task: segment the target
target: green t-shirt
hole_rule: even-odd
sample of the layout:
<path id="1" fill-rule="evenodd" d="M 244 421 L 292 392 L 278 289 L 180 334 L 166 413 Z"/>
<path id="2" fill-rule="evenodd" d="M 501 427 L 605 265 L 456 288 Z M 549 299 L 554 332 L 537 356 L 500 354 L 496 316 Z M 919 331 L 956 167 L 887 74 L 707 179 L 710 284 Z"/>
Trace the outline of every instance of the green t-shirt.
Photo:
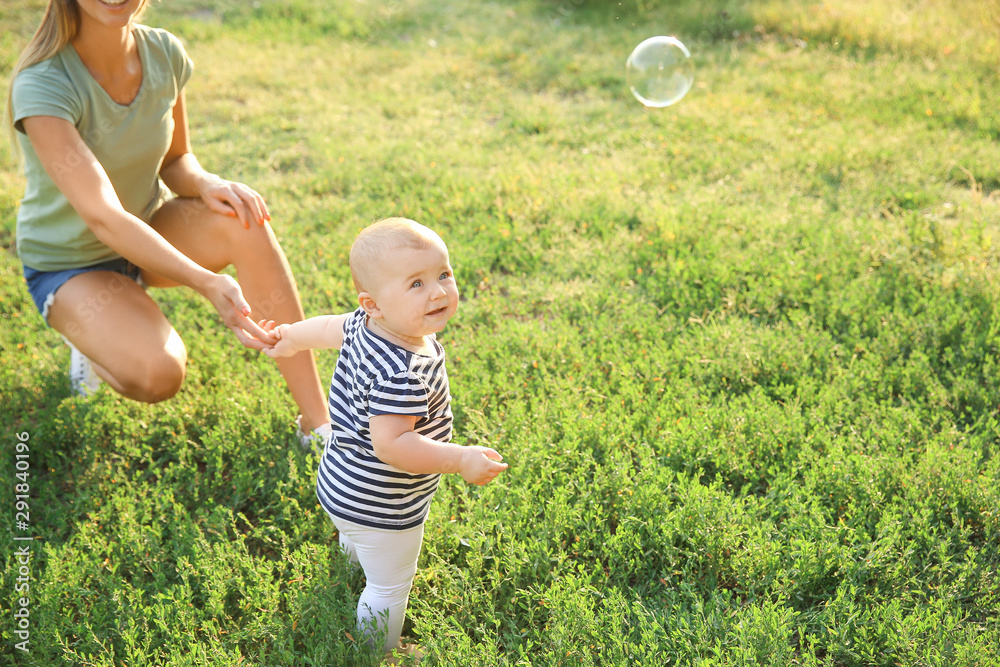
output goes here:
<path id="1" fill-rule="evenodd" d="M 54 116 L 72 122 L 109 177 L 122 204 L 127 211 L 148 222 L 153 212 L 170 196 L 158 175 L 174 132 L 173 107 L 194 66 L 177 38 L 166 31 L 136 24 L 133 29 L 143 70 L 142 84 L 135 98 L 128 106 L 115 102 L 91 75 L 70 43 L 52 57 L 19 72 L 12 87 L 13 119 L 24 155 L 27 184 L 17 217 L 17 251 L 24 265 L 45 272 L 88 266 L 120 257 L 116 252 L 100 242 L 50 178 L 24 132 L 21 121 L 30 116 Z M 64 158 L 54 165 L 54 169 L 73 170 L 83 159 L 67 146 Z"/>

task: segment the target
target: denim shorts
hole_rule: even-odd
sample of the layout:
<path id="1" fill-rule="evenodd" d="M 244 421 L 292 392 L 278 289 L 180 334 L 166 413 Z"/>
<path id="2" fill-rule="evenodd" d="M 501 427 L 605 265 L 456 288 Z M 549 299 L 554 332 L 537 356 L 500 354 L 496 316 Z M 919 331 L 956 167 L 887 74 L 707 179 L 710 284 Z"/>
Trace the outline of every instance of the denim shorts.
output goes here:
<path id="1" fill-rule="evenodd" d="M 71 278 L 79 274 L 96 271 L 109 271 L 118 273 L 138 281 L 140 269 L 122 257 L 90 266 L 49 272 L 36 270 L 26 266 L 23 267 L 23 272 L 29 291 L 36 306 L 47 322 L 48 311 L 54 299 L 57 290 Z"/>

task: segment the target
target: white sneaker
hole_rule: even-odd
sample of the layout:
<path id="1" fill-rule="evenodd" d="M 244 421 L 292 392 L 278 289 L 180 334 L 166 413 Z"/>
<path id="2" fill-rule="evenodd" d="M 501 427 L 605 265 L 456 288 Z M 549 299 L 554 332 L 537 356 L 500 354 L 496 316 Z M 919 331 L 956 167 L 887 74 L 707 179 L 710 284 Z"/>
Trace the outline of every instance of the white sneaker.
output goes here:
<path id="1" fill-rule="evenodd" d="M 332 432 L 332 425 L 329 423 L 325 423 L 312 430 L 310 433 L 304 433 L 301 427 L 301 421 L 302 417 L 300 414 L 296 419 L 296 435 L 302 447 L 313 451 L 322 455 L 327 440 Z"/>
<path id="2" fill-rule="evenodd" d="M 96 391 L 99 387 L 102 381 L 96 373 L 90 360 L 80 352 L 77 348 L 67 341 L 71 350 L 70 373 L 70 382 L 72 392 L 76 395 L 85 396 Z"/>

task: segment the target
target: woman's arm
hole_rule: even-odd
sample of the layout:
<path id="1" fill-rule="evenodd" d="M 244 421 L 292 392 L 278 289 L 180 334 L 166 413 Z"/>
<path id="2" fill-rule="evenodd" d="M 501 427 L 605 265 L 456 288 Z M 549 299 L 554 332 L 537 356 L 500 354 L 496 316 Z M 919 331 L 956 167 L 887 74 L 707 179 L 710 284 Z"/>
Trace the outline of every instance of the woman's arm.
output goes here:
<path id="1" fill-rule="evenodd" d="M 33 116 L 23 119 L 23 127 L 38 157 L 55 184 L 100 241 L 136 265 L 194 289 L 209 299 L 227 325 L 245 345 L 260 349 L 265 343 L 256 344 L 247 332 L 254 338 L 268 342 L 270 336 L 248 317 L 250 309 L 237 283 L 229 276 L 216 274 L 203 268 L 178 251 L 145 223 L 124 209 L 107 174 L 71 122 L 48 116 Z M 66 167 L 68 157 L 72 157 L 72 167 Z"/>
<path id="2" fill-rule="evenodd" d="M 248 230 L 252 222 L 262 226 L 270 217 L 265 201 L 261 195 L 246 185 L 226 180 L 208 172 L 202 167 L 193 153 L 190 142 L 184 92 L 182 90 L 173 108 L 174 129 L 171 144 L 165 156 L 159 175 L 167 187 L 181 197 L 200 197 L 210 209 L 218 213 L 238 218 Z"/>

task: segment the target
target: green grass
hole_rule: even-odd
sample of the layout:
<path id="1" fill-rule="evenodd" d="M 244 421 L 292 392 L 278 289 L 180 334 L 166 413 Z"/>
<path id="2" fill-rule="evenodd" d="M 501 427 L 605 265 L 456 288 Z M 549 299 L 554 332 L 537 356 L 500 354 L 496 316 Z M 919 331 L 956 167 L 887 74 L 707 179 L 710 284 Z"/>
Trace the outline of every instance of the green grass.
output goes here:
<path id="1" fill-rule="evenodd" d="M 942 0 L 869 2 L 508 0 L 493 2 L 262 0 L 256 3 L 167 0 L 153 5 L 148 19 L 182 36 L 197 66 L 187 94 L 196 151 L 205 166 L 264 192 L 311 315 L 345 310 L 353 304 L 346 254 L 355 232 L 379 216 L 407 215 L 439 230 L 450 246 L 465 301 L 445 334 L 460 441 L 493 445 L 512 465 L 496 483 L 479 489 L 448 478 L 435 498 L 408 615 L 407 633 L 426 649 L 425 665 L 990 666 L 1000 661 L 1000 310 L 1000 141 L 998 4 Z M 69 398 L 66 345 L 36 316 L 14 252 L 14 220 L 24 181 L 6 146 L 0 154 L 0 400 L 4 535 L 15 535 L 16 433 L 30 433 L 31 652 L 14 651 L 18 541 L 0 537 L 3 665 L 366 665 L 377 660 L 354 640 L 354 605 L 363 580 L 338 554 L 333 529 L 313 497 L 315 462 L 292 444 L 293 405 L 271 363 L 238 347 L 204 302 L 186 290 L 153 291 L 191 351 L 187 384 L 175 399 L 152 407 L 122 400 L 105 389 L 89 399 Z M 696 85 L 681 103 L 661 111 L 641 108 L 625 87 L 624 60 L 643 37 L 679 35 L 696 58 Z M 0 80 L 3 84 L 44 3 L 0 9 Z M 335 355 L 319 356 L 323 377 L 331 373 Z"/>

